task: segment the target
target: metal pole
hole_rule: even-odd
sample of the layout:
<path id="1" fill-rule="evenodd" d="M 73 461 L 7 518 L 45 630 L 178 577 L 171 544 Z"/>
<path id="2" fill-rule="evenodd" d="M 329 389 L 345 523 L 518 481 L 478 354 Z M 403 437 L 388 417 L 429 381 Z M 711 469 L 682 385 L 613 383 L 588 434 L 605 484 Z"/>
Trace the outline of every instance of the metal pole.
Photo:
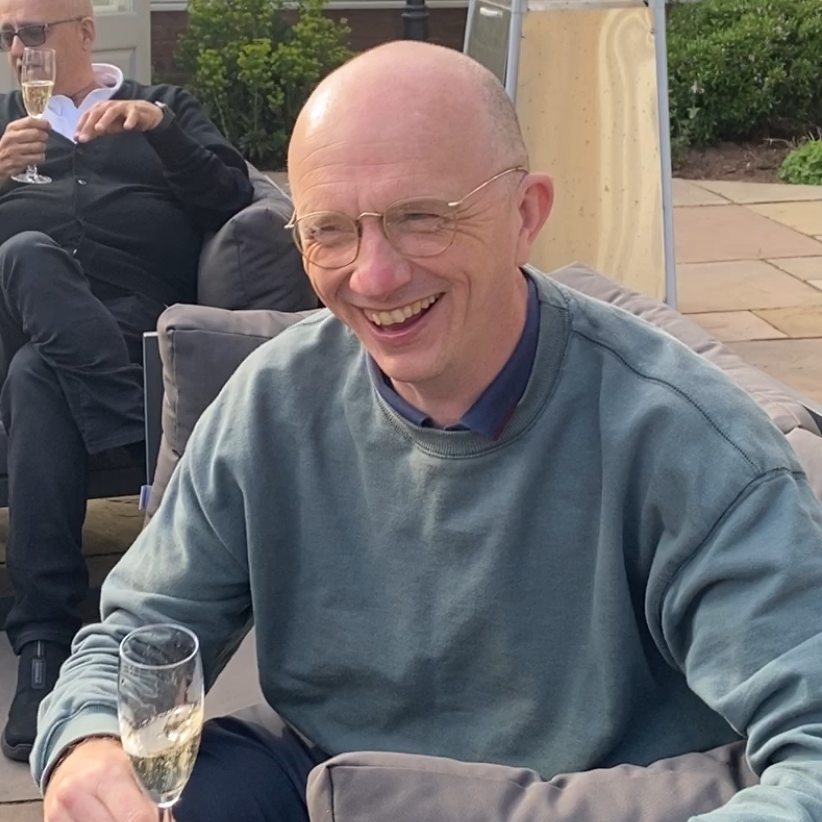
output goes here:
<path id="1" fill-rule="evenodd" d="M 528 0 L 512 0 L 509 34 L 508 51 L 506 61 L 505 88 L 512 102 L 516 105 L 519 66 L 523 26 L 523 16 Z"/>
<path id="2" fill-rule="evenodd" d="M 410 40 L 426 41 L 428 38 L 428 20 L 429 14 L 425 0 L 406 0 L 405 9 L 402 14 L 403 24 L 403 39 Z"/>
<path id="3" fill-rule="evenodd" d="M 666 289 L 665 300 L 672 308 L 677 308 L 677 291 L 674 234 L 672 179 L 672 159 L 671 155 L 667 52 L 666 15 L 666 0 L 650 0 L 650 5 L 653 10 L 657 75 L 657 90 L 662 196 Z"/>

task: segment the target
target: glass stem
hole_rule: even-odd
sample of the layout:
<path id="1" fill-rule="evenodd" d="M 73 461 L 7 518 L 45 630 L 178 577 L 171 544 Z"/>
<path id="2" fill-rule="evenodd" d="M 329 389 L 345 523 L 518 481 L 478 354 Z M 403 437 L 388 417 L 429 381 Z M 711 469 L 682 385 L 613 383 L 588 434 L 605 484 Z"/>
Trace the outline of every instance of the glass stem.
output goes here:
<path id="1" fill-rule="evenodd" d="M 27 175 L 30 177 L 37 177 L 37 168 L 35 164 L 29 164 L 27 167 Z M 161 822 L 165 822 L 165 820 L 161 820 Z"/>
<path id="2" fill-rule="evenodd" d="M 160 810 L 159 822 L 173 822 L 172 812 L 170 807 L 167 807 L 158 809 Z"/>

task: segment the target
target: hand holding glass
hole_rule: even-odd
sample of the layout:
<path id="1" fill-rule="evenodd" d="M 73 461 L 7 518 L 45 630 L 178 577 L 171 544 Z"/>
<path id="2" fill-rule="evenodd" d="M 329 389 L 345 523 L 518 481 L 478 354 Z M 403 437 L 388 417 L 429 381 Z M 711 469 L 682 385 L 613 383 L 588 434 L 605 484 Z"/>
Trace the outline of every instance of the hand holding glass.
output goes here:
<path id="1" fill-rule="evenodd" d="M 55 50 L 44 48 L 24 48 L 21 70 L 21 82 L 24 104 L 30 117 L 39 118 L 44 115 L 53 91 L 56 74 Z M 28 166 L 26 172 L 12 176 L 13 180 L 23 183 L 43 184 L 53 182 L 48 176 L 39 174 L 34 164 Z"/>
<path id="2" fill-rule="evenodd" d="M 123 639 L 120 648 L 118 688 L 118 711 L 122 745 L 130 759 L 138 780 L 161 811 L 161 821 L 171 821 L 171 808 L 179 799 L 192 771 L 199 747 L 203 718 L 204 686 L 198 639 L 190 630 L 175 625 L 149 625 L 134 630 Z"/>

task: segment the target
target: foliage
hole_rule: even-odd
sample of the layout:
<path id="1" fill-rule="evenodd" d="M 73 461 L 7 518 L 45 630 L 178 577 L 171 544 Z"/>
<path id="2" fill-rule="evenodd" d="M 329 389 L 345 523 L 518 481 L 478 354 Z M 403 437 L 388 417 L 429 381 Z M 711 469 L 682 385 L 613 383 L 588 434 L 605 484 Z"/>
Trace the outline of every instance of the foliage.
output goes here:
<path id="1" fill-rule="evenodd" d="M 785 158 L 779 172 L 780 178 L 786 182 L 796 184 L 822 185 L 822 139 L 811 139 L 796 148 Z"/>
<path id="2" fill-rule="evenodd" d="M 288 141 L 299 110 L 319 81 L 351 56 L 347 43 L 350 31 L 345 21 L 336 22 L 322 15 L 322 0 L 296 0 L 296 10 L 286 10 L 283 0 L 190 0 L 188 29 L 180 39 L 177 60 L 189 79 L 188 85 L 226 136 L 251 162 L 267 168 L 284 168 Z"/>
<path id="3" fill-rule="evenodd" d="M 675 144 L 705 145 L 722 140 L 742 140 L 765 136 L 795 136 L 822 118 L 822 1 L 818 0 L 701 0 L 697 2 L 679 2 L 671 7 L 668 26 L 671 124 Z"/>

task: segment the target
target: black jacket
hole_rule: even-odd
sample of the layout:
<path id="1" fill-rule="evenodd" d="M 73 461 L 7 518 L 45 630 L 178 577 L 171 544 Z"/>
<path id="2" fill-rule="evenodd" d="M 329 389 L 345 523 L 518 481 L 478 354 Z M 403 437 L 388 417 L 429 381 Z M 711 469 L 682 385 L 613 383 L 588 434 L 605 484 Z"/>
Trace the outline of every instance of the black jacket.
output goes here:
<path id="1" fill-rule="evenodd" d="M 215 231 L 252 200 L 252 188 L 243 158 L 205 115 L 196 99 L 182 88 L 167 85 L 149 86 L 126 80 L 113 98 L 163 101 L 176 115 L 167 128 L 143 133 L 127 133 L 100 137 L 86 144 L 75 144 L 52 130 L 44 162 L 38 168 L 53 179 L 52 184 L 36 186 L 9 181 L 0 188 L 0 243 L 23 230 L 43 231 L 74 254 L 91 281 L 151 297 L 167 304 L 195 300 L 197 267 L 204 232 Z M 9 122 L 26 116 L 20 91 L 0 95 L 0 132 Z"/>

